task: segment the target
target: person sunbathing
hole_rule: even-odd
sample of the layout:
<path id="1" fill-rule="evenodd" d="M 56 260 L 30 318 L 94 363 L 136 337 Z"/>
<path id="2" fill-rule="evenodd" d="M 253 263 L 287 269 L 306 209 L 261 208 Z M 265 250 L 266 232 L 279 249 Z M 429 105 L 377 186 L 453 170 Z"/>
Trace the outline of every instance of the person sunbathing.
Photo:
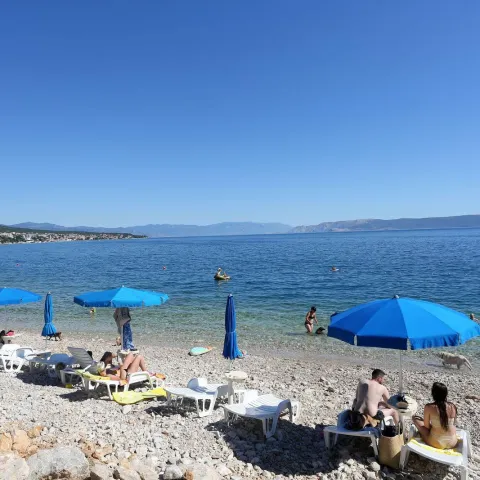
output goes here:
<path id="1" fill-rule="evenodd" d="M 381 420 L 387 416 L 392 416 L 396 425 L 399 421 L 399 416 L 397 411 L 389 406 L 387 402 L 390 397 L 388 390 L 383 384 L 386 373 L 379 369 L 375 369 L 372 373 L 372 378 L 369 380 L 361 380 L 357 388 L 355 399 L 352 406 L 352 411 L 359 412 L 376 420 Z"/>
<path id="2" fill-rule="evenodd" d="M 421 437 L 425 443 L 435 448 L 444 449 L 454 448 L 458 441 L 456 434 L 455 422 L 457 414 L 457 407 L 452 403 L 447 401 L 448 389 L 443 383 L 435 382 L 432 387 L 431 393 L 434 401 L 426 405 L 424 409 L 424 418 L 417 416 L 413 416 L 413 421 L 418 430 Z"/>
<path id="3" fill-rule="evenodd" d="M 147 371 L 146 363 L 142 355 L 135 356 L 131 353 L 128 354 L 121 365 L 117 367 L 113 366 L 113 358 L 114 356 L 112 352 L 105 352 L 100 361 L 94 365 L 95 372 L 90 372 L 104 377 L 108 377 L 112 380 L 126 380 L 128 375 L 140 371 Z"/>

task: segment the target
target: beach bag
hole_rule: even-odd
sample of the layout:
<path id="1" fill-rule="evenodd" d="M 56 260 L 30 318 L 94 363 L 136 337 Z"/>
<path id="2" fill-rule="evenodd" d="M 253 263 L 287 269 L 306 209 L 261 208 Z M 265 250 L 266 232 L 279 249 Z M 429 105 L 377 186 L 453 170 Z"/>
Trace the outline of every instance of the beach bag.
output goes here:
<path id="1" fill-rule="evenodd" d="M 386 425 L 381 432 L 378 445 L 379 457 L 379 463 L 395 469 L 399 468 L 401 448 L 404 444 L 403 432 L 400 426 Z"/>

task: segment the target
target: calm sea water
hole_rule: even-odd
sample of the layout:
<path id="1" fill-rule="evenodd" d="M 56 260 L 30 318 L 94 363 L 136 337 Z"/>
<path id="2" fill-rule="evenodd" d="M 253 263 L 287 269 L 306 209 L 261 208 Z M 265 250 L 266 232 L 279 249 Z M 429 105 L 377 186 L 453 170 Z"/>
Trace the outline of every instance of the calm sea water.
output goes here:
<path id="1" fill-rule="evenodd" d="M 439 302 L 464 312 L 480 314 L 480 230 L 394 232 L 157 239 L 92 242 L 75 242 L 0 246 L 0 285 L 23 288 L 42 294 L 52 291 L 55 308 L 55 324 L 61 332 L 94 330 L 116 335 L 111 309 L 98 309 L 94 320 L 90 319 L 87 309 L 73 304 L 73 296 L 82 292 L 124 286 L 167 292 L 171 299 L 165 306 L 133 310 L 134 336 L 157 336 L 162 342 L 219 343 L 223 338 L 223 315 L 228 294 L 233 292 L 236 303 L 240 343 L 251 345 L 272 342 L 286 349 L 307 346 L 316 341 L 304 334 L 304 316 L 310 305 L 316 305 L 319 319 L 326 326 L 330 314 L 373 299 L 390 297 L 395 294 Z M 43 322 L 43 302 L 7 308 L 0 315 L 0 326 L 17 329 L 24 327 L 41 329 Z M 233 277 L 229 282 L 215 282 L 212 275 L 220 265 Z M 335 345 L 336 341 L 322 338 L 322 346 Z M 340 272 L 329 272 L 332 264 L 340 268 Z M 478 341 L 470 345 L 477 349 Z"/>

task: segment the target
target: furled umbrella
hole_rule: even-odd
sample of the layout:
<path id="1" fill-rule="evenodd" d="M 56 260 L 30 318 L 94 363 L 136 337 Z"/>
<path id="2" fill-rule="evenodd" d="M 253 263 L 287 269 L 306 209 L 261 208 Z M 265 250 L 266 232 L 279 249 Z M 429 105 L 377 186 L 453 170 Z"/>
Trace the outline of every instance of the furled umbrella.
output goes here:
<path id="1" fill-rule="evenodd" d="M 236 323 L 236 316 L 234 300 L 231 294 L 228 296 L 225 314 L 225 330 L 226 330 L 224 342 L 223 354 L 224 358 L 231 360 L 232 362 L 237 358 L 243 357 L 243 355 L 239 348 L 237 344 Z"/>
<path id="2" fill-rule="evenodd" d="M 465 315 L 442 305 L 420 300 L 395 297 L 388 299 L 382 299 L 359 305 L 334 316 L 328 329 L 328 336 L 341 340 L 352 345 L 400 350 L 400 383 L 399 394 L 403 392 L 402 351 L 410 349 L 414 350 L 438 347 L 451 347 L 461 345 L 473 338 L 480 335 L 480 326 L 471 320 Z"/>
<path id="3" fill-rule="evenodd" d="M 53 323 L 54 311 L 52 297 L 51 293 L 49 292 L 46 297 L 45 301 L 44 314 L 44 319 L 45 323 L 41 335 L 44 337 L 53 336 L 57 331 Z"/>

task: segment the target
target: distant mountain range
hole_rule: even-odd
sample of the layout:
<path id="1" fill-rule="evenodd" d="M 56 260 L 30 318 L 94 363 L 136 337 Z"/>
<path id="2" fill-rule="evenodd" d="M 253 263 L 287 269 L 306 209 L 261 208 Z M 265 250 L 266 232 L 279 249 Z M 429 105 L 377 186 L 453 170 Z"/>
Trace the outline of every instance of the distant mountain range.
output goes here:
<path id="1" fill-rule="evenodd" d="M 111 233 L 129 233 L 137 235 L 145 235 L 149 237 L 178 237 L 201 236 L 241 235 L 272 234 L 285 233 L 289 232 L 292 228 L 291 226 L 279 223 L 230 222 L 221 223 L 203 226 L 193 225 L 151 224 L 140 226 L 122 227 L 110 228 L 100 227 L 78 226 L 69 227 L 48 223 L 25 222 L 9 226 L 13 228 L 22 228 L 34 230 L 55 231 Z"/>
<path id="2" fill-rule="evenodd" d="M 39 231 L 115 233 L 126 233 L 151 237 L 175 237 L 208 236 L 248 235 L 267 234 L 306 233 L 372 231 L 409 230 L 464 228 L 480 228 L 480 215 L 462 215 L 464 216 L 420 218 L 403 218 L 390 220 L 374 219 L 364 219 L 321 223 L 316 225 L 292 227 L 281 223 L 227 222 L 203 226 L 193 225 L 151 224 L 139 226 L 108 228 L 102 227 L 77 226 L 69 227 L 48 223 L 39 223 L 27 222 L 8 226 L 12 228 L 21 228 Z"/>
<path id="3" fill-rule="evenodd" d="M 320 223 L 319 225 L 301 226 L 293 228 L 289 233 L 311 233 L 334 232 L 373 231 L 406 230 L 441 229 L 460 228 L 480 228 L 480 215 L 465 215 L 461 216 L 421 218 L 403 218 L 390 220 L 372 219 L 366 219 Z"/>

